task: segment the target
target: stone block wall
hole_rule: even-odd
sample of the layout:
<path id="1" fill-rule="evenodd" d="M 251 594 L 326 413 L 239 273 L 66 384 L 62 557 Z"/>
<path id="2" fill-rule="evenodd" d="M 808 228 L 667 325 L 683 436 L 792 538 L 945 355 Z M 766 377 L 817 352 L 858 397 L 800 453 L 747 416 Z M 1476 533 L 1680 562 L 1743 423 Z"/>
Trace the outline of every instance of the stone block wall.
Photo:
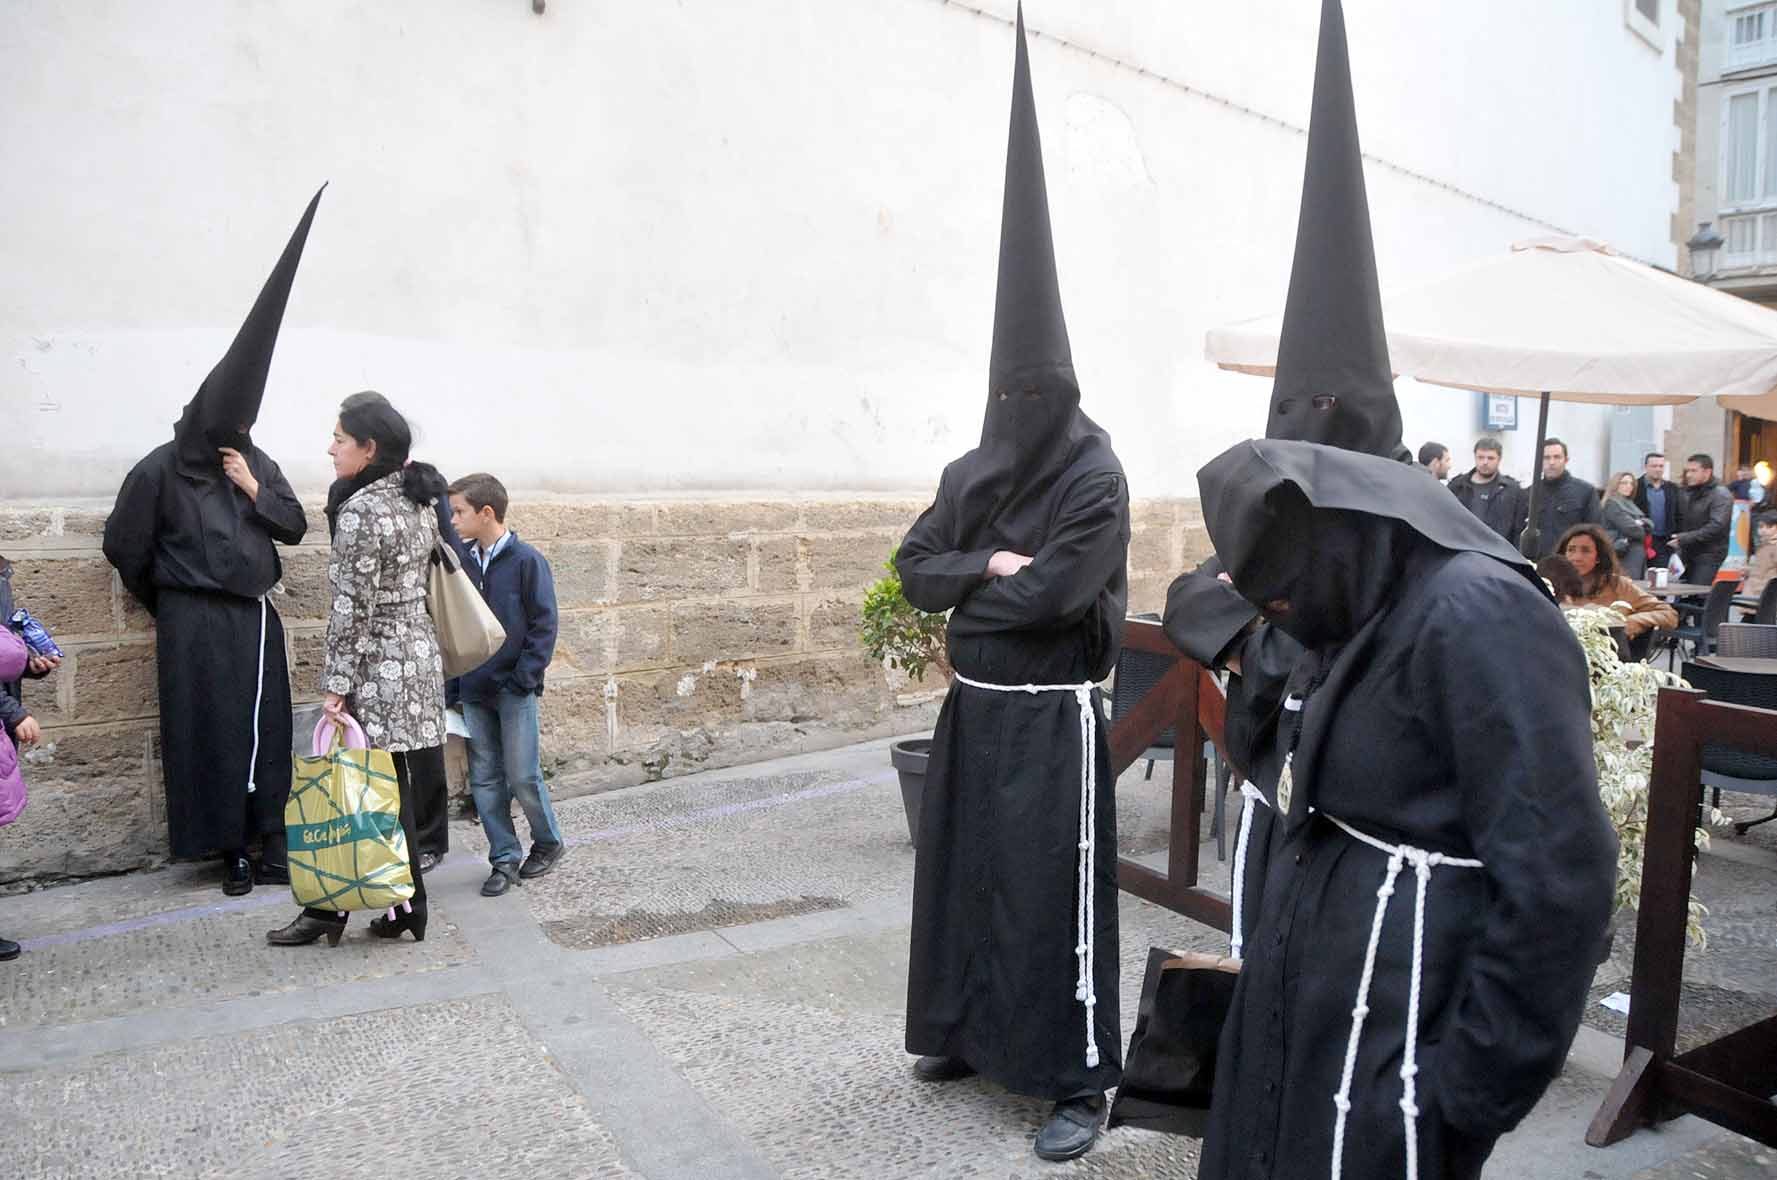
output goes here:
<path id="1" fill-rule="evenodd" d="M 545 769 L 564 796 L 931 727 L 942 685 L 905 683 L 871 662 L 860 649 L 855 624 L 865 590 L 926 501 L 921 497 L 613 499 L 519 495 L 508 522 L 549 557 L 556 577 L 562 628 L 541 711 Z M 99 551 L 107 505 L 0 502 L 0 551 L 13 561 L 16 598 L 50 627 L 68 655 L 62 669 L 25 687 L 27 706 L 46 728 L 46 744 L 26 757 L 30 804 L 17 823 L 0 830 L 0 884 L 120 871 L 160 862 L 168 855 L 161 783 L 153 620 L 128 596 Z M 315 701 L 325 625 L 327 547 L 319 503 L 310 503 L 311 541 L 284 551 L 285 593 L 274 600 L 286 624 L 295 700 Z M 1209 551 L 1196 502 L 1161 500 L 1136 503 L 1130 556 L 1131 611 L 1160 610 L 1170 578 Z"/>

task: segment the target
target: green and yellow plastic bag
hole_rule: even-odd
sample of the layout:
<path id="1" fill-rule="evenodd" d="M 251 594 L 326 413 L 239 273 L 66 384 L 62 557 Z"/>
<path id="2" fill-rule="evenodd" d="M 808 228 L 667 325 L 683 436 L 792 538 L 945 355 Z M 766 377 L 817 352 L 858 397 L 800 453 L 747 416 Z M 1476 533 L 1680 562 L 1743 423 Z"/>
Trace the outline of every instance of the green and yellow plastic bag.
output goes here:
<path id="1" fill-rule="evenodd" d="M 344 731 L 331 719 L 324 716 L 315 731 L 312 757 L 293 758 L 293 788 L 285 809 L 290 885 L 297 903 L 316 909 L 342 911 L 387 909 L 411 898 L 414 893 L 405 836 L 399 820 L 399 785 L 392 756 L 386 751 L 371 749 L 355 719 L 343 718 Z"/>

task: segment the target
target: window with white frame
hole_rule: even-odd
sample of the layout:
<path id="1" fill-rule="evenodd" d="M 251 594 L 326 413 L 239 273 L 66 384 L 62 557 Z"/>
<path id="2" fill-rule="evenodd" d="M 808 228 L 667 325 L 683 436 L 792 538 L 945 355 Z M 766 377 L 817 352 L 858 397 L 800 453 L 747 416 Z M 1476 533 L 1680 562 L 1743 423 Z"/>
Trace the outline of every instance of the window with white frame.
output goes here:
<path id="1" fill-rule="evenodd" d="M 1721 265 L 1726 268 L 1777 264 L 1777 80 L 1724 95 L 1721 122 L 1719 227 L 1724 239 Z"/>
<path id="2" fill-rule="evenodd" d="M 1661 9 L 1666 0 L 1625 0 L 1625 20 L 1631 30 L 1656 49 L 1663 49 L 1663 43 L 1660 33 Z"/>
<path id="3" fill-rule="evenodd" d="M 1727 32 L 1728 40 L 1725 69 L 1730 72 L 1758 67 L 1777 62 L 1777 3 L 1736 8 L 1727 13 Z"/>

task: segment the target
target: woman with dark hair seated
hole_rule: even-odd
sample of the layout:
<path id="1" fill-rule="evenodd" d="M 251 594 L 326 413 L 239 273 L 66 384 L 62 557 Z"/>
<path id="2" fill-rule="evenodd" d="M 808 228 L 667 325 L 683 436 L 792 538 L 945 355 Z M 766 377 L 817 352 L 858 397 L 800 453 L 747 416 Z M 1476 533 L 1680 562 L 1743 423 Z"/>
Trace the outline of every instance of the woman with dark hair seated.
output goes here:
<path id="1" fill-rule="evenodd" d="M 413 863 L 411 912 L 373 919 L 369 930 L 378 937 L 395 938 L 405 931 L 423 941 L 427 922 L 426 890 L 418 862 L 420 845 L 415 820 L 415 798 L 444 774 L 442 751 L 446 731 L 444 676 L 436 632 L 426 606 L 429 559 L 440 536 L 436 505 L 447 483 L 433 466 L 408 460 L 413 436 L 407 422 L 381 394 L 363 391 L 343 402 L 329 451 L 338 477 L 329 492 L 326 513 L 333 542 L 328 578 L 332 594 L 323 673 L 326 712 L 335 718 L 346 712 L 359 721 L 372 747 L 392 753 L 399 782 L 401 824 Z M 325 935 L 336 946 L 347 920 L 341 913 L 310 909 L 266 937 L 274 945 L 306 945 Z"/>
<path id="2" fill-rule="evenodd" d="M 1592 605 L 1613 607 L 1625 616 L 1626 635 L 1632 641 L 1650 630 L 1677 627 L 1678 614 L 1671 605 L 1658 599 L 1619 572 L 1611 543 L 1604 530 L 1596 524 L 1577 524 L 1568 529 L 1559 540 L 1556 551 L 1567 558 L 1579 576 L 1581 593 L 1564 605 Z"/>

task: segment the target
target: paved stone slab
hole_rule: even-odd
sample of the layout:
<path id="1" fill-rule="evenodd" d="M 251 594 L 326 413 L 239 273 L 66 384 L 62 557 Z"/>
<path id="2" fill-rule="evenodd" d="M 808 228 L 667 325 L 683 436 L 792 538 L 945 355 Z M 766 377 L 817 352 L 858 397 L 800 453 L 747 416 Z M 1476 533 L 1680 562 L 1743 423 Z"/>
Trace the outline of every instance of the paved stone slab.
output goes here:
<path id="1" fill-rule="evenodd" d="M 595 1119 L 503 996 L 486 996 L 333 1020 L 298 1023 L 241 1036 L 199 1039 L 8 1080 L 0 1096 L 13 1175 L 113 1180 L 117 1177 L 275 1177 L 303 1180 L 374 1174 L 526 1179 L 541 1174 L 620 1178 L 636 1176 L 618 1158 L 612 1137 Z"/>
<path id="2" fill-rule="evenodd" d="M 1012 1096 L 978 1079 L 940 1088 L 915 1082 L 903 1044 L 908 931 L 904 925 L 877 934 L 828 940 L 716 961 L 635 972 L 608 980 L 613 999 L 728 1118 L 750 1128 L 755 1143 L 786 1177 L 1093 1176 L 1194 1177 L 1197 1144 L 1191 1140 L 1126 1129 L 1107 1133 L 1089 1158 L 1057 1169 L 1030 1154 L 1030 1139 L 1048 1112 L 1048 1104 Z M 1222 936 L 1127 895 L 1121 900 L 1124 1033 L 1132 1026 L 1149 944 L 1204 950 L 1221 945 Z M 767 1107 L 777 1114 L 766 1121 L 751 1113 Z"/>
<path id="3" fill-rule="evenodd" d="M 467 963 L 471 954 L 449 923 L 435 916 L 423 945 L 404 939 L 394 943 L 369 937 L 366 916 L 356 915 L 337 949 L 320 942 L 303 948 L 275 948 L 265 943 L 265 932 L 289 921 L 298 911 L 287 895 L 268 891 L 250 905 L 157 924 L 133 926 L 120 932 L 65 942 L 40 941 L 0 973 L 0 1027 L 11 1028 L 80 1020 L 225 998 L 253 996 L 327 984 L 369 980 Z M 85 934 L 96 928 L 89 927 L 65 933 Z"/>
<path id="4" fill-rule="evenodd" d="M 1632 1180 L 1764 1180 L 1777 1175 L 1777 1151 L 1739 1136 L 1729 1136 L 1681 1159 L 1672 1161 L 1637 1173 Z"/>

